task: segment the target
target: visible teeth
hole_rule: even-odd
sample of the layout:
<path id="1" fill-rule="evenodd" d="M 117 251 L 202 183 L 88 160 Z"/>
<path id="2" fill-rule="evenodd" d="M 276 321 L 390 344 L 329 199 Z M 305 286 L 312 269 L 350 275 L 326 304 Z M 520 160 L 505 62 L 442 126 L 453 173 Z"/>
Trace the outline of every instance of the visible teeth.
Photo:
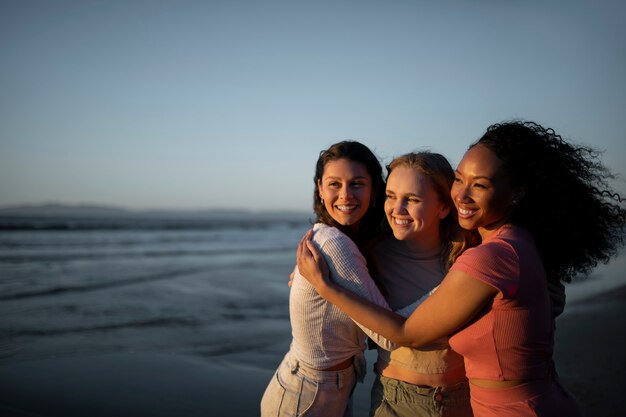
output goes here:
<path id="1" fill-rule="evenodd" d="M 340 206 L 337 206 L 338 209 L 342 211 L 348 211 L 352 210 L 357 206 L 353 205 L 344 205 Z"/>
<path id="2" fill-rule="evenodd" d="M 406 225 L 410 223 L 410 221 L 408 220 L 403 220 L 396 218 L 394 218 L 394 223 L 400 225 Z"/>
<path id="3" fill-rule="evenodd" d="M 458 211 L 461 215 L 466 216 L 473 214 L 476 211 L 464 209 L 460 208 L 458 208 Z"/>

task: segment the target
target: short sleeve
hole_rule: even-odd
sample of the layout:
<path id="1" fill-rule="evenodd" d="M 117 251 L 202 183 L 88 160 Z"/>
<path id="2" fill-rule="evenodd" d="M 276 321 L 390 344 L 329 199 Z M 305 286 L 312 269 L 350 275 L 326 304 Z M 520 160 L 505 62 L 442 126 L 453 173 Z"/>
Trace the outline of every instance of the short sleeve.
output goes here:
<path id="1" fill-rule="evenodd" d="M 516 251 L 508 242 L 501 240 L 494 240 L 480 245 L 474 248 L 469 249 L 460 256 L 449 270 L 458 270 L 464 272 L 472 277 L 492 286 L 501 292 L 504 299 L 513 298 L 519 286 L 520 268 L 519 257 Z"/>

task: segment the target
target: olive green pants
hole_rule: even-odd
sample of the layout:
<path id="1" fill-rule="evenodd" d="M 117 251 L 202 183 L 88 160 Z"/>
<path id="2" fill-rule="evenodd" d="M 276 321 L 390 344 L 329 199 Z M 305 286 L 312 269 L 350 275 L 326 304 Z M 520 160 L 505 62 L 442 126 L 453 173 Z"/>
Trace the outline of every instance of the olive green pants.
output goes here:
<path id="1" fill-rule="evenodd" d="M 370 417 L 472 417 L 469 387 L 467 382 L 461 383 L 448 387 L 421 387 L 379 375 L 377 375 L 371 390 L 371 398 Z"/>

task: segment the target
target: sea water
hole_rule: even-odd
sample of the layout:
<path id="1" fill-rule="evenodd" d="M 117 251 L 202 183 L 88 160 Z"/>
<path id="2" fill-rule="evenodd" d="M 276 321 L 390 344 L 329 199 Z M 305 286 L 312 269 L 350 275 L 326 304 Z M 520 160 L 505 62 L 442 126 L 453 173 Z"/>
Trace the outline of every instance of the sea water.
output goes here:
<path id="1" fill-rule="evenodd" d="M 226 358 L 248 352 L 242 360 L 252 361 L 254 366 L 273 368 L 287 349 L 290 331 L 288 312 L 288 279 L 294 265 L 297 242 L 310 226 L 310 216 L 305 214 L 284 219 L 243 216 L 238 219 L 168 220 L 114 219 L 23 219 L 16 227 L 4 227 L 0 232 L 0 364 L 26 360 L 89 354 L 129 352 L 174 353 Z"/>

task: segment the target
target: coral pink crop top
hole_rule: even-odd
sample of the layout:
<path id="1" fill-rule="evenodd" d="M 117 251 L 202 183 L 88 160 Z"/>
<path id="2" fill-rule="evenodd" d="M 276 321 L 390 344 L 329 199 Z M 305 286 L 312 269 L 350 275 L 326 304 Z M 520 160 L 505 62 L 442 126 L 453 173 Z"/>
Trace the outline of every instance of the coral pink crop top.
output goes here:
<path id="1" fill-rule="evenodd" d="M 465 358 L 466 375 L 469 379 L 508 380 L 524 380 L 545 378 L 551 370 L 554 335 L 554 321 L 552 317 L 545 272 L 532 237 L 526 230 L 515 226 L 505 225 L 486 239 L 477 247 L 469 249 L 458 258 L 450 270 L 459 270 L 498 289 L 499 293 L 485 310 L 450 338 L 450 346 Z"/>

